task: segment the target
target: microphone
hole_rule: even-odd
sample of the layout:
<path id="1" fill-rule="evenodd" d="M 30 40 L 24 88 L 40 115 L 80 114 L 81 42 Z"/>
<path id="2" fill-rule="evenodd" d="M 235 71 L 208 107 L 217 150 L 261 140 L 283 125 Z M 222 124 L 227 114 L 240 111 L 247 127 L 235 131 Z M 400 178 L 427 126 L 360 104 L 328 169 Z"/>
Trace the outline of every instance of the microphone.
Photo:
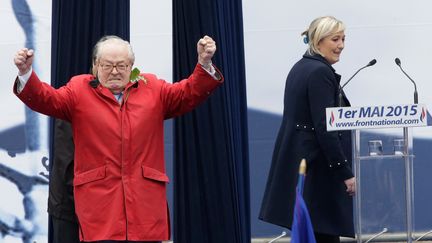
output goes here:
<path id="1" fill-rule="evenodd" d="M 267 243 L 271 243 L 275 242 L 286 235 L 287 234 L 284 230 L 280 235 L 274 238 L 270 241 Z"/>
<path id="2" fill-rule="evenodd" d="M 395 58 L 395 62 L 397 66 L 398 65 L 400 69 L 409 79 L 414 85 L 414 104 L 418 104 L 418 98 L 417 87 L 415 81 L 403 70 L 401 66 L 401 62 L 399 58 Z"/>
<path id="3" fill-rule="evenodd" d="M 340 84 L 338 92 L 339 99 L 338 106 L 341 107 L 342 101 L 342 91 L 345 86 L 362 70 L 367 67 L 375 65 L 377 61 L 375 60 L 377 59 L 373 59 L 366 65 L 357 70 L 342 86 Z"/>

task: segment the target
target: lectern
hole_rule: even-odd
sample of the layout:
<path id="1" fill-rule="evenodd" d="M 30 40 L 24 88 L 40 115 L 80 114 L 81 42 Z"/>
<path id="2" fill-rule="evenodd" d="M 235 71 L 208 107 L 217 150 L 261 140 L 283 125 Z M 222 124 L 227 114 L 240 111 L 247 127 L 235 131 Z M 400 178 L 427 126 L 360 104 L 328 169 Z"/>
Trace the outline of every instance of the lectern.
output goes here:
<path id="1" fill-rule="evenodd" d="M 404 104 L 402 105 L 370 106 L 360 107 L 335 107 L 326 109 L 328 131 L 352 130 L 353 168 L 356 179 L 357 190 L 354 200 L 354 209 L 356 237 L 358 243 L 362 243 L 366 237 L 371 240 L 387 232 L 397 233 L 406 235 L 407 242 L 412 243 L 414 193 L 413 174 L 413 163 L 414 162 L 412 127 L 428 126 L 426 105 L 418 104 Z"/>

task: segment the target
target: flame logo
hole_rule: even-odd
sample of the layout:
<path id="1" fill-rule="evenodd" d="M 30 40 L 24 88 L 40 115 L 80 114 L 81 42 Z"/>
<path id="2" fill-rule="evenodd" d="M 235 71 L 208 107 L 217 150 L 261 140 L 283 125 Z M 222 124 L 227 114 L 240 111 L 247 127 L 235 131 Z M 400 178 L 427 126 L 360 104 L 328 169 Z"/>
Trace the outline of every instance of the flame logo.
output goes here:
<path id="1" fill-rule="evenodd" d="M 334 120 L 334 116 L 333 112 L 331 112 L 331 116 L 329 120 L 329 125 L 332 126 L 333 126 L 334 122 L 335 118 Z"/>
<path id="2" fill-rule="evenodd" d="M 420 118 L 420 119 L 422 123 L 426 115 L 426 112 L 424 108 L 422 108 L 422 110 Z"/>

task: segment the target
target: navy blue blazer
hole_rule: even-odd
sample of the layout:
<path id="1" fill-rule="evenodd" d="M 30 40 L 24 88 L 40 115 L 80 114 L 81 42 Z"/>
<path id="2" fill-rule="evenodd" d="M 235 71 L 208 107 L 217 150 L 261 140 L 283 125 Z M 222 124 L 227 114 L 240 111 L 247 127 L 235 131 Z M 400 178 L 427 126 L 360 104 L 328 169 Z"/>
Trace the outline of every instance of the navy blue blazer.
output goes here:
<path id="1" fill-rule="evenodd" d="M 352 159 L 351 150 L 351 132 L 327 132 L 325 108 L 338 106 L 338 96 L 341 76 L 337 74 L 333 68 L 322 56 L 305 54 L 293 67 L 287 77 L 285 89 L 283 118 L 274 149 L 271 166 L 259 218 L 270 223 L 290 228 L 292 223 L 293 211 L 295 199 L 295 188 L 297 184 L 299 165 L 302 158 L 307 159 L 307 175 L 305 181 L 303 196 L 307 205 L 315 232 L 350 237 L 354 235 L 352 197 L 347 194 L 344 180 L 354 177 L 351 168 Z M 349 102 L 343 93 L 343 106 L 349 106 Z"/>

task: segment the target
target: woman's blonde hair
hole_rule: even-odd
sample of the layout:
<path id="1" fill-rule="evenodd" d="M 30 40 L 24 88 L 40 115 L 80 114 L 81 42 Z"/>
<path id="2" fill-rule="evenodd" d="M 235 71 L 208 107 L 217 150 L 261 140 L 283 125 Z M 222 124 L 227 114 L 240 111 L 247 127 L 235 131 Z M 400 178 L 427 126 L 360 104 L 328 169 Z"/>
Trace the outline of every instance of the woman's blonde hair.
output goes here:
<path id="1" fill-rule="evenodd" d="M 322 16 L 324 17 L 319 17 L 313 20 L 310 25 L 308 29 L 304 31 L 301 35 L 304 36 L 305 43 L 308 43 L 309 47 L 307 51 L 310 55 L 321 54 L 317 47 L 320 41 L 325 38 L 334 34 L 345 30 L 345 26 L 342 21 L 339 20 L 332 16 Z"/>

